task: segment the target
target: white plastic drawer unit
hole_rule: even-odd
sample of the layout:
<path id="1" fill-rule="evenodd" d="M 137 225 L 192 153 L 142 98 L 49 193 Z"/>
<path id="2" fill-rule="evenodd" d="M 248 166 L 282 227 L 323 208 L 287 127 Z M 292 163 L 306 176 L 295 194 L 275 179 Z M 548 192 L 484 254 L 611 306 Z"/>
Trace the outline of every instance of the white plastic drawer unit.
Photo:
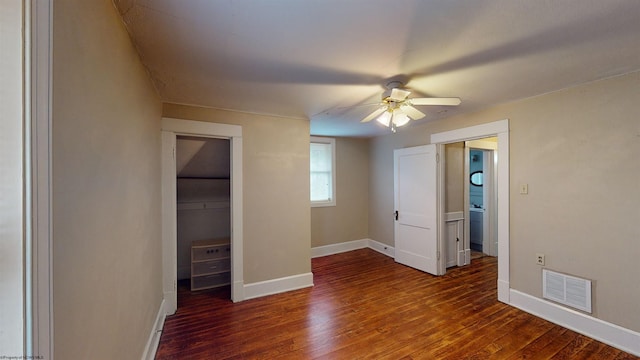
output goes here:
<path id="1" fill-rule="evenodd" d="M 226 273 L 198 276 L 191 278 L 191 286 L 193 291 L 198 290 L 208 289 L 222 286 L 230 284 L 230 273 L 226 271 Z"/>
<path id="2" fill-rule="evenodd" d="M 219 259 L 216 260 L 197 262 L 192 263 L 192 271 L 196 274 L 202 275 L 209 274 L 213 274 L 221 272 L 226 272 L 230 271 L 230 261 L 227 259 Z"/>
<path id="3" fill-rule="evenodd" d="M 230 259 L 231 255 L 230 242 L 227 237 L 222 239 L 214 239 L 193 241 L 191 249 L 191 291 L 213 288 L 230 284 Z"/>
<path id="4" fill-rule="evenodd" d="M 215 259 L 228 258 L 230 257 L 230 247 L 229 243 L 224 245 L 200 246 L 192 246 L 192 261 L 203 261 Z"/>

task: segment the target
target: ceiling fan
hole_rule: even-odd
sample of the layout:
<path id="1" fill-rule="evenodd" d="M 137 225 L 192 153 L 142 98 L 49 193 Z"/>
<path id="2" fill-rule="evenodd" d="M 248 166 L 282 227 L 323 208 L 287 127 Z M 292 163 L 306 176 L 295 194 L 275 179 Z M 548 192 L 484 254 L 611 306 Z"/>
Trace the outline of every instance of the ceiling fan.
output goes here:
<path id="1" fill-rule="evenodd" d="M 380 107 L 360 121 L 364 123 L 375 119 L 380 123 L 390 128 L 392 132 L 396 132 L 396 128 L 407 124 L 411 119 L 416 120 L 425 117 L 424 113 L 414 107 L 415 106 L 429 105 L 450 106 L 457 106 L 462 102 L 458 97 L 436 98 L 407 98 L 411 93 L 409 90 L 403 89 L 403 83 L 399 81 L 392 81 L 386 84 L 386 89 L 382 95 L 382 101 L 378 104 Z"/>

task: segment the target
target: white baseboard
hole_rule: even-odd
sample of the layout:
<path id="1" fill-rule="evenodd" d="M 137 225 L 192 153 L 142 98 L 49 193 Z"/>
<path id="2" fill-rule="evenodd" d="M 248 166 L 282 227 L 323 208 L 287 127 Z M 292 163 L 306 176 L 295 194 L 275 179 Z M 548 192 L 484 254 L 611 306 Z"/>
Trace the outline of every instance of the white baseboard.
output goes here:
<path id="1" fill-rule="evenodd" d="M 371 239 L 368 239 L 368 247 L 378 252 L 393 258 L 395 257 L 395 248 L 389 245 L 381 243 Z"/>
<path id="2" fill-rule="evenodd" d="M 331 255 L 354 250 L 360 249 L 368 247 L 369 243 L 369 239 L 360 239 L 362 240 L 357 240 L 334 244 L 316 247 L 311 248 L 311 257 L 313 258 Z"/>
<path id="3" fill-rule="evenodd" d="M 234 299 L 234 302 L 290 291 L 313 286 L 313 273 L 306 273 L 287 277 L 243 285 L 243 299 Z M 311 248 L 311 258 L 326 256 L 364 248 L 369 248 L 391 257 L 394 257 L 394 248 L 388 245 L 369 239 L 363 239 Z"/>
<path id="4" fill-rule="evenodd" d="M 498 300 L 536 316 L 547 320 L 632 354 L 640 357 L 640 333 L 622 327 L 564 307 L 542 299 L 509 288 L 509 282 L 498 280 Z M 369 239 L 364 239 L 343 243 L 330 245 L 312 249 L 313 258 L 367 247 L 393 258 L 395 251 L 394 247 Z"/>
<path id="5" fill-rule="evenodd" d="M 309 273 L 302 274 L 275 279 L 254 283 L 244 285 L 244 300 L 290 291 L 313 286 L 313 274 L 309 272 Z"/>
<path id="6" fill-rule="evenodd" d="M 392 246 L 375 241 L 371 239 L 362 239 L 334 244 L 311 248 L 311 257 L 313 258 L 331 255 L 354 250 L 369 248 L 376 251 L 391 257 L 394 257 L 395 250 Z"/>
<path id="7" fill-rule="evenodd" d="M 556 304 L 521 292 L 510 288 L 509 304 L 531 314 L 577 332 L 634 355 L 640 356 L 640 333 L 625 328 L 561 306 Z"/>
<path id="8" fill-rule="evenodd" d="M 166 301 L 162 300 L 153 326 L 147 342 L 145 348 L 144 352 L 141 358 L 143 360 L 153 360 L 155 356 L 159 343 L 166 315 L 165 302 Z"/>

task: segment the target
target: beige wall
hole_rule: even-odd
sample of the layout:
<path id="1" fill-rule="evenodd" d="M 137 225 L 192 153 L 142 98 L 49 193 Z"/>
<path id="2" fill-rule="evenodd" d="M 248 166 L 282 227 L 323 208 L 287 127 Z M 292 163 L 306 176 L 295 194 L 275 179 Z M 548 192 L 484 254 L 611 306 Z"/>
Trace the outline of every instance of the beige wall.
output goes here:
<path id="1" fill-rule="evenodd" d="M 541 296 L 541 268 L 534 263 L 535 253 L 546 253 L 546 266 L 551 269 L 594 280 L 594 317 L 640 332 L 640 313 L 637 308 L 640 298 L 640 287 L 637 286 L 640 230 L 640 191 L 637 184 L 640 174 L 640 122 L 637 117 L 640 112 L 640 73 L 634 73 L 487 109 L 479 112 L 400 130 L 397 134 L 371 139 L 370 238 L 393 245 L 393 221 L 383 215 L 393 210 L 393 196 L 388 190 L 393 184 L 393 149 L 428 143 L 430 134 L 508 118 L 510 122 L 510 259 L 511 287 L 535 296 Z M 529 195 L 520 195 L 517 186 L 522 183 L 529 184 Z"/>
<path id="2" fill-rule="evenodd" d="M 464 210 L 464 183 L 465 179 L 464 174 L 464 156 L 465 152 L 464 147 L 464 142 L 459 142 L 445 145 L 445 212 L 459 212 Z"/>
<path id="3" fill-rule="evenodd" d="M 238 125 L 242 126 L 243 148 L 243 216 L 244 278 L 245 284 L 311 272 L 310 261 L 309 144 L 309 120 L 268 116 L 197 107 L 169 104 L 164 104 L 163 116 L 168 117 Z"/>
<path id="4" fill-rule="evenodd" d="M 53 4 L 53 236 L 53 286 L 54 350 L 56 359 L 140 359 L 162 300 L 160 210 L 160 130 L 161 104 L 110 0 L 81 1 L 57 0 Z"/>
<path id="5" fill-rule="evenodd" d="M 336 138 L 336 206 L 311 208 L 311 246 L 315 247 L 368 238 L 368 218 L 369 148 L 369 143 L 367 139 L 348 138 Z"/>
<path id="6" fill-rule="evenodd" d="M 24 234 L 23 229 L 25 224 L 23 204 L 24 195 L 23 186 L 23 114 L 22 110 L 23 98 L 22 35 L 23 5 L 21 1 L 0 1 L 0 76 L 0 168 L 0 316 L 0 355 L 22 357 L 24 348 L 24 334 L 23 261 Z"/>

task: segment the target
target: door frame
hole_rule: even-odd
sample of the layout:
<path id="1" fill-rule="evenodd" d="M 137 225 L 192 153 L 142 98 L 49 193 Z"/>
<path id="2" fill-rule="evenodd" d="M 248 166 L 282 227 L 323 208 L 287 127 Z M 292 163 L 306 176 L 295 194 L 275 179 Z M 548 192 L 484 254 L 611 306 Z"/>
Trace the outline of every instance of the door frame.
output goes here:
<path id="1" fill-rule="evenodd" d="M 432 144 L 445 144 L 497 136 L 498 140 L 498 148 L 495 153 L 498 160 L 496 165 L 497 179 L 497 213 L 498 263 L 498 278 L 497 282 L 498 300 L 505 303 L 509 303 L 509 282 L 510 278 L 509 269 L 509 180 L 509 120 L 505 119 L 479 125 L 451 130 L 431 135 L 430 140 Z M 444 185 L 441 181 L 438 190 L 441 195 L 445 193 Z M 444 220 L 444 213 L 442 213 L 440 218 Z M 440 223 L 440 227 L 444 228 L 444 223 Z"/>
<path id="2" fill-rule="evenodd" d="M 26 294 L 25 311 L 29 314 L 25 320 L 25 355 L 30 356 L 38 355 L 46 359 L 53 358 L 53 260 L 52 241 L 53 237 L 52 204 L 52 189 L 53 185 L 52 164 L 52 42 L 53 6 L 50 1 L 22 0 L 24 25 L 23 46 L 24 55 L 23 64 L 25 144 L 25 186 L 24 191 L 27 222 L 25 228 L 27 232 L 23 264 L 30 271 L 25 280 L 25 290 Z"/>
<path id="3" fill-rule="evenodd" d="M 243 239 L 242 152 L 242 127 L 238 125 L 233 125 L 162 117 L 162 136 L 162 182 L 162 242 L 163 292 L 165 305 L 165 315 L 174 314 L 177 308 L 177 209 L 175 151 L 176 137 L 180 135 L 229 139 L 231 144 L 231 270 L 231 301 L 236 302 L 244 300 L 243 260 Z"/>

